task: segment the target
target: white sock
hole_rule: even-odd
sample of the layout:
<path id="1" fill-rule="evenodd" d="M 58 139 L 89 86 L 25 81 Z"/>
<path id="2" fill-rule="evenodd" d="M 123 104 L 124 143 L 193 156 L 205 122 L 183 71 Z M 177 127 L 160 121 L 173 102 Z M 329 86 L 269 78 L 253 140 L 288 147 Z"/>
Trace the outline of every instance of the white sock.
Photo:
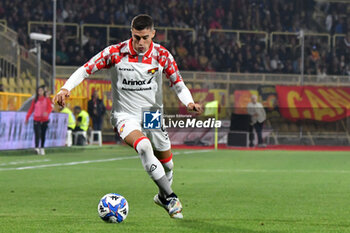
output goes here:
<path id="1" fill-rule="evenodd" d="M 173 193 L 172 189 L 167 177 L 165 176 L 165 172 L 163 167 L 159 160 L 155 157 L 152 146 L 148 138 L 146 137 L 141 137 L 135 141 L 134 146 L 135 149 L 138 153 L 139 154 L 144 168 L 149 175 L 154 181 L 157 185 L 160 191 L 160 193 L 164 194 L 167 196 Z"/>
<path id="2" fill-rule="evenodd" d="M 170 186 L 170 188 L 173 182 L 173 168 L 174 166 L 172 158 L 173 155 L 171 153 L 171 156 L 169 158 L 165 159 L 161 159 L 160 162 L 161 162 L 163 167 L 165 171 L 166 177 L 169 182 Z M 165 198 L 170 194 L 164 193 L 160 188 L 159 190 L 159 195 L 163 197 L 164 198 Z"/>
<path id="3" fill-rule="evenodd" d="M 165 171 L 166 176 L 169 181 L 170 185 L 172 185 L 173 179 L 173 168 L 174 166 L 172 158 L 171 160 L 165 163 L 162 163 L 163 167 Z"/>
<path id="4" fill-rule="evenodd" d="M 159 161 L 154 155 L 152 146 L 148 138 L 146 137 L 141 137 L 134 143 L 134 147 L 140 156 L 142 163 L 143 167 L 153 180 L 157 180 L 161 178 L 161 177 L 165 175 L 165 172 L 163 167 Z"/>

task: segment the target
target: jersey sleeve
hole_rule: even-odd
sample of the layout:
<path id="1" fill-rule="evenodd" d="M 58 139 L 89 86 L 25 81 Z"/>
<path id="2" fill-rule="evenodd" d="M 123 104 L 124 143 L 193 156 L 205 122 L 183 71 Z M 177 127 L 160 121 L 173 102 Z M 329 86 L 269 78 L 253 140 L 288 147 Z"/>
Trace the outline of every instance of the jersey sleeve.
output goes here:
<path id="1" fill-rule="evenodd" d="M 102 69 L 109 68 L 114 64 L 119 62 L 120 60 L 120 44 L 116 45 L 113 45 L 106 48 L 97 54 L 86 63 L 83 66 L 87 74 L 91 75 L 97 71 Z"/>
<path id="2" fill-rule="evenodd" d="M 70 91 L 71 90 L 81 83 L 83 80 L 99 70 L 107 68 L 109 68 L 114 64 L 118 63 L 120 60 L 120 50 L 121 46 L 122 45 L 118 44 L 116 45 L 112 45 L 106 48 L 97 54 L 86 63 L 75 71 L 66 82 L 62 88 L 60 89 L 66 89 Z"/>
<path id="3" fill-rule="evenodd" d="M 169 80 L 172 86 L 178 83 L 179 82 L 183 82 L 182 76 L 181 75 L 178 69 L 176 62 L 171 53 L 164 48 L 162 48 L 160 54 L 161 63 L 165 64 L 164 65 L 164 72 Z"/>
<path id="4" fill-rule="evenodd" d="M 180 101 L 186 106 L 190 103 L 194 103 L 191 93 L 184 83 L 176 62 L 171 53 L 167 50 L 164 47 L 160 46 L 159 52 L 160 58 L 159 60 L 160 64 L 165 68 L 163 70 L 170 82 L 171 86 L 177 95 Z"/>

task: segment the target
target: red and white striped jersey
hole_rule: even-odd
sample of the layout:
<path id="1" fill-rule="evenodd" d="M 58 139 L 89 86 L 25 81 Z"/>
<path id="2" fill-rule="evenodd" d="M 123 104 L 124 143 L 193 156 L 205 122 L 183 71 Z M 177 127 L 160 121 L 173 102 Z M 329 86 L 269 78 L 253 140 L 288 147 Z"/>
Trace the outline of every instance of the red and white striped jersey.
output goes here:
<path id="1" fill-rule="evenodd" d="M 173 57 L 167 49 L 160 45 L 152 42 L 148 51 L 142 55 L 136 53 L 132 46 L 132 39 L 117 44 L 109 46 L 95 56 L 83 66 L 84 72 L 80 72 L 81 79 L 85 78 L 99 70 L 106 68 L 112 69 L 111 81 L 113 96 L 113 105 L 112 114 L 117 118 L 121 117 L 125 114 L 131 114 L 137 118 L 142 117 L 142 110 L 148 108 L 158 108 L 162 109 L 163 105 L 162 100 L 162 74 L 164 71 L 172 86 L 183 81 L 176 63 Z M 77 85 L 68 80 L 62 88 L 70 90 Z M 77 74 L 73 74 L 70 79 L 74 77 Z"/>

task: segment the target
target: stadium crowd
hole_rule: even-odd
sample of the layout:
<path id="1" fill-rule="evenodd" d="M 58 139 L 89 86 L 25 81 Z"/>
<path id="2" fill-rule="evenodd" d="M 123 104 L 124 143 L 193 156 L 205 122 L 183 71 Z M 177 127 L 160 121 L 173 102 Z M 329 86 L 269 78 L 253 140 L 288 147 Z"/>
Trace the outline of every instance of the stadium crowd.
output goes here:
<path id="1" fill-rule="evenodd" d="M 234 72 L 273 73 L 300 73 L 300 45 L 297 36 L 278 36 L 274 37 L 273 43 L 256 34 L 242 34 L 238 41 L 236 34 L 222 33 L 212 33 L 209 37 L 208 30 L 213 29 L 227 29 L 252 30 L 270 32 L 298 32 L 301 28 L 312 32 L 325 32 L 331 35 L 338 34 L 346 34 L 345 38 L 341 36 L 332 47 L 322 37 L 306 37 L 305 46 L 305 73 L 323 76 L 327 74 L 340 75 L 350 75 L 350 16 L 350 4 L 342 3 L 321 3 L 311 0 L 227 0 L 223 1 L 207 0 L 190 0 L 184 1 L 168 0 L 164 1 L 160 0 L 75 0 L 69 1 L 57 0 L 58 22 L 128 25 L 132 18 L 139 13 L 151 14 L 155 21 L 156 26 L 171 27 L 194 28 L 196 33 L 196 40 L 192 42 L 190 33 L 181 33 L 177 31 L 169 31 L 168 40 L 164 45 L 171 50 L 181 70 Z M 99 51 L 107 46 L 105 29 L 95 29 L 84 34 L 84 38 L 70 39 L 72 32 L 68 27 L 58 27 L 57 36 L 57 65 L 81 65 Z M 32 46 L 27 34 L 27 21 L 52 21 L 52 1 L 33 0 L 29 2 L 18 0 L 5 0 L 0 2 L 0 19 L 6 19 L 9 27 L 18 32 L 20 43 L 27 48 Z M 44 44 L 42 57 L 51 63 L 51 42 Z M 127 39 L 130 35 L 127 29 L 123 35 L 115 35 L 120 41 Z M 51 34 L 51 30 L 42 32 Z"/>

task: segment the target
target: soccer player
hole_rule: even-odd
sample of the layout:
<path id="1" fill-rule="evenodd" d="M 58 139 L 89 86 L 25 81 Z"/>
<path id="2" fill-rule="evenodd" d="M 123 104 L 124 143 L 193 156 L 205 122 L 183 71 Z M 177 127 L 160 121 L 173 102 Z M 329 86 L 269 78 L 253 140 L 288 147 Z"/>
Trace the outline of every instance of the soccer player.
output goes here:
<path id="1" fill-rule="evenodd" d="M 200 114 L 202 110 L 201 106 L 193 101 L 192 95 L 184 83 L 174 59 L 170 52 L 160 45 L 152 42 L 155 35 L 153 19 L 148 15 L 141 14 L 133 18 L 131 25 L 132 38 L 126 41 L 108 47 L 96 55 L 89 61 L 74 72 L 54 98 L 59 105 L 65 105 L 65 99 L 70 96 L 70 91 L 90 75 L 103 68 L 108 68 L 112 69 L 111 81 L 113 96 L 113 105 L 111 115 L 111 123 L 118 131 L 122 139 L 136 150 L 140 157 L 144 168 L 159 189 L 159 193 L 154 196 L 155 203 L 165 208 L 171 218 L 183 218 L 181 202 L 171 188 L 173 177 L 173 164 L 171 146 L 167 133 L 163 127 L 161 129 L 145 130 L 142 126 L 142 115 L 144 110 L 158 108 L 162 114 L 162 73 L 164 72 L 171 85 L 181 102 L 186 106 L 188 110 Z"/>

